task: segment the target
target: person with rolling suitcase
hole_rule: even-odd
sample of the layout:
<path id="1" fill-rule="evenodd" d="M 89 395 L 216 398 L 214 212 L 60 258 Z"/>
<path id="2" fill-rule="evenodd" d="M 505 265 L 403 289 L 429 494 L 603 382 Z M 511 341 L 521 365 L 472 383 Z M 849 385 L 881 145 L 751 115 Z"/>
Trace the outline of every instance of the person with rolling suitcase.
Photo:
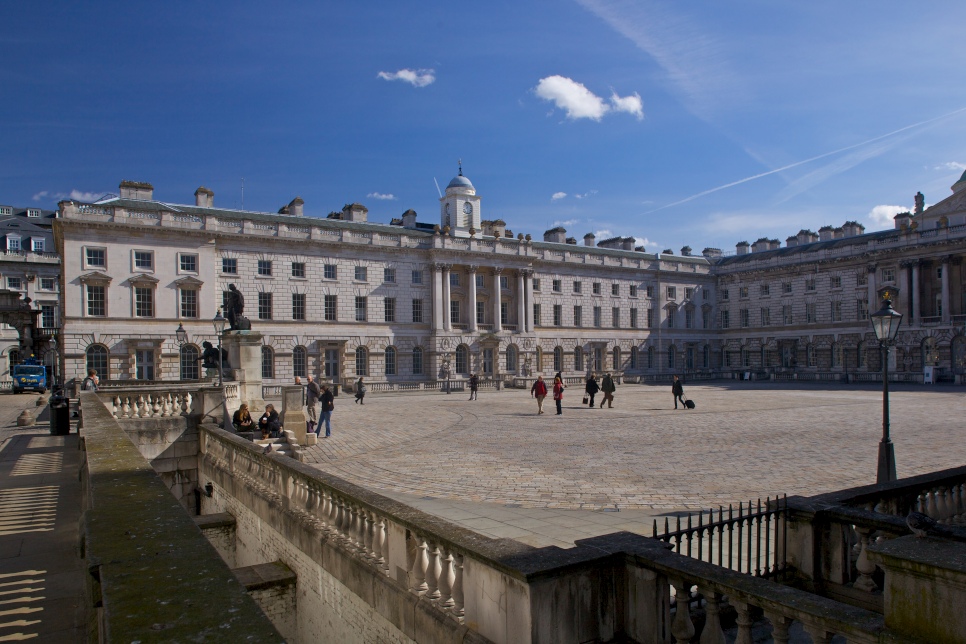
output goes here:
<path id="1" fill-rule="evenodd" d="M 682 408 L 687 408 L 687 405 L 683 397 L 683 385 L 676 374 L 675 376 L 674 374 L 672 384 L 672 393 L 674 397 L 674 408 L 678 410 L 678 401 L 680 400 L 682 404 Z"/>

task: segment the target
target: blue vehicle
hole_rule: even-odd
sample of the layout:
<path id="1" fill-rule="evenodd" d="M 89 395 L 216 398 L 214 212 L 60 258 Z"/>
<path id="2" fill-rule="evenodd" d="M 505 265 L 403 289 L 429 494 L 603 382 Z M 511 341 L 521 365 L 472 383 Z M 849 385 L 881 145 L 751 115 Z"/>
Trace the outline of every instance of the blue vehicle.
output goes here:
<path id="1" fill-rule="evenodd" d="M 35 359 L 29 358 L 22 363 L 12 367 L 11 372 L 13 393 L 21 393 L 26 390 L 33 390 L 41 393 L 45 393 L 48 387 L 46 368 Z"/>

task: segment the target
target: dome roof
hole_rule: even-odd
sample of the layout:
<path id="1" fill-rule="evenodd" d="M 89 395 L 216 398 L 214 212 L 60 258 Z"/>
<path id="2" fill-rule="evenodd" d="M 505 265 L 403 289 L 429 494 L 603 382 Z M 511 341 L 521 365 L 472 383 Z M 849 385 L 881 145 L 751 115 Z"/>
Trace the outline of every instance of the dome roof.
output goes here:
<path id="1" fill-rule="evenodd" d="M 447 189 L 452 188 L 462 188 L 475 189 L 473 185 L 468 178 L 460 174 L 452 179 L 447 186 Z"/>

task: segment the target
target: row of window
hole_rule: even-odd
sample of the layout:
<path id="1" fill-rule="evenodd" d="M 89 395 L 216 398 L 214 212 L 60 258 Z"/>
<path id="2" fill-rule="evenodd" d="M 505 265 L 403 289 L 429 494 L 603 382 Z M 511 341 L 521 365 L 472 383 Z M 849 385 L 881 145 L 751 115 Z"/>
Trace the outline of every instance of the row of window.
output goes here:
<path id="1" fill-rule="evenodd" d="M 817 277 L 810 277 L 804 280 L 805 292 L 817 292 Z M 883 268 L 882 273 L 882 282 L 895 282 L 895 268 Z M 833 290 L 842 288 L 842 276 L 829 276 L 829 288 Z M 868 284 L 867 271 L 862 271 L 856 274 L 857 280 L 857 286 L 864 286 Z M 793 293 L 793 282 L 781 282 L 781 294 L 786 295 Z M 770 284 L 758 284 L 759 297 L 766 297 L 770 295 Z M 738 288 L 739 298 L 744 299 L 749 297 L 749 286 L 742 286 Z M 720 289 L 720 297 L 723 301 L 730 299 L 729 289 Z M 941 277 L 941 267 L 940 267 L 936 276 Z"/>
<path id="2" fill-rule="evenodd" d="M 18 291 L 25 290 L 26 286 L 26 279 L 21 277 L 8 276 L 6 279 L 7 289 Z M 56 278 L 52 277 L 40 277 L 39 290 L 44 291 L 56 291 Z"/>
<path id="3" fill-rule="evenodd" d="M 85 247 L 84 252 L 85 269 L 107 269 L 107 248 Z M 155 270 L 155 260 L 154 251 L 134 249 L 132 253 L 132 266 L 135 271 L 148 272 Z M 197 254 L 189 253 L 177 253 L 176 267 L 180 273 L 186 273 L 197 274 L 199 269 L 199 259 Z"/>
<path id="4" fill-rule="evenodd" d="M 26 211 L 27 217 L 34 218 L 40 218 L 42 213 L 40 209 L 34 209 L 28 208 Z M 6 206 L 0 206 L 0 215 L 12 215 L 12 207 Z"/>
<path id="5" fill-rule="evenodd" d="M 24 250 L 22 242 L 22 237 L 18 235 L 6 234 L 6 251 L 19 251 Z M 31 238 L 30 240 L 29 249 L 37 253 L 45 252 L 45 239 L 41 238 Z"/>
<path id="6" fill-rule="evenodd" d="M 833 322 L 840 322 L 844 319 L 842 301 L 830 301 L 829 306 L 829 320 Z M 818 323 L 818 303 L 805 303 L 805 323 Z M 864 299 L 856 299 L 856 321 L 862 321 L 868 319 L 868 302 Z M 789 305 L 782 305 L 782 325 L 790 325 L 794 324 L 793 306 Z M 750 309 L 739 309 L 739 326 L 744 327 L 751 327 Z M 771 310 L 767 308 L 760 308 L 760 326 L 771 326 Z M 721 328 L 730 328 L 730 312 L 724 309 L 721 313 Z"/>

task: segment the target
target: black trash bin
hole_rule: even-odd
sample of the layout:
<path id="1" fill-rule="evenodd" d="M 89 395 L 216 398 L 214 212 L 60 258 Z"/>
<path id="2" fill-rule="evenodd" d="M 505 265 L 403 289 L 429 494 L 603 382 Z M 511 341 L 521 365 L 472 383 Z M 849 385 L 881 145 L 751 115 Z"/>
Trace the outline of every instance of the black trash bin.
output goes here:
<path id="1" fill-rule="evenodd" d="M 69 399 L 64 395 L 63 390 L 58 390 L 50 396 L 49 405 L 50 435 L 68 435 L 70 431 Z"/>

